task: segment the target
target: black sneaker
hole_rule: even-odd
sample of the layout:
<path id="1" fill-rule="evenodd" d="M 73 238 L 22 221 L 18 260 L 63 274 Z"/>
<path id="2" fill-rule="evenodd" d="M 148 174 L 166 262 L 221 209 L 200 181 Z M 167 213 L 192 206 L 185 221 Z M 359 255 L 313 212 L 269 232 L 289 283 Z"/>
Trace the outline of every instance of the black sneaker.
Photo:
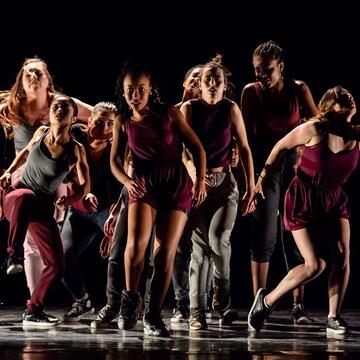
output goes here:
<path id="1" fill-rule="evenodd" d="M 294 324 L 299 325 L 305 325 L 313 323 L 313 320 L 308 316 L 302 303 L 294 303 L 291 315 L 291 320 Z"/>
<path id="2" fill-rule="evenodd" d="M 117 306 L 108 304 L 99 311 L 99 312 L 96 319 L 95 320 L 91 322 L 91 328 L 100 328 L 105 327 L 113 320 L 118 316 L 120 309 L 120 305 Z"/>
<path id="3" fill-rule="evenodd" d="M 227 309 L 222 315 L 220 319 L 220 325 L 223 326 L 231 325 L 233 322 L 240 319 L 239 312 L 234 309 Z"/>
<path id="4" fill-rule="evenodd" d="M 270 314 L 271 310 L 265 306 L 264 299 L 267 293 L 267 290 L 263 288 L 260 288 L 257 293 L 253 304 L 248 315 L 248 324 L 249 330 L 254 331 L 259 331 L 263 325 L 264 322 L 268 316 Z"/>
<path id="5" fill-rule="evenodd" d="M 205 312 L 205 310 L 200 308 L 198 309 L 192 309 L 191 312 L 189 320 L 189 329 L 192 330 L 203 330 L 207 329 L 207 322 Z"/>
<path id="6" fill-rule="evenodd" d="M 75 322 L 79 320 L 83 317 L 88 314 L 91 314 L 95 312 L 95 309 L 91 302 L 90 298 L 85 298 L 85 299 L 77 301 L 72 304 L 72 307 L 68 313 L 64 314 L 64 322 Z"/>
<path id="7" fill-rule="evenodd" d="M 230 297 L 229 290 L 225 284 L 225 282 L 223 281 L 217 280 L 215 277 L 214 282 L 214 291 L 212 301 L 212 306 L 213 310 L 219 312 L 223 312 L 229 308 L 230 304 Z"/>
<path id="8" fill-rule="evenodd" d="M 19 256 L 15 254 L 10 254 L 7 259 L 6 262 L 6 271 L 8 275 L 10 275 L 20 273 L 24 271 L 24 267 L 23 262 L 24 261 L 23 257 Z"/>
<path id="9" fill-rule="evenodd" d="M 346 333 L 347 329 L 347 323 L 339 316 L 335 316 L 337 317 L 329 317 L 327 320 L 327 333 L 344 334 Z"/>
<path id="10" fill-rule="evenodd" d="M 122 330 L 131 330 L 136 326 L 138 318 L 138 314 L 137 309 L 141 303 L 140 297 L 138 293 L 133 293 L 123 289 L 121 297 L 120 316 L 118 322 L 118 328 Z"/>
<path id="11" fill-rule="evenodd" d="M 150 314 L 149 312 L 144 315 L 143 322 L 143 326 L 144 334 L 149 336 L 170 337 L 170 331 L 167 325 L 163 321 L 160 313 L 158 314 Z"/>
<path id="12" fill-rule="evenodd" d="M 171 318 L 171 323 L 180 323 L 187 322 L 190 314 L 190 311 L 189 302 L 184 302 L 186 301 L 181 302 L 179 301 L 173 311 L 173 315 Z"/>
<path id="13" fill-rule="evenodd" d="M 51 320 L 48 317 L 44 312 L 42 312 L 35 314 L 29 314 L 27 309 L 23 315 L 23 321 L 22 323 L 24 327 L 32 327 L 47 328 L 52 327 L 57 325 L 60 322 L 57 318 L 57 321 Z M 54 316 L 53 319 L 55 318 Z"/>

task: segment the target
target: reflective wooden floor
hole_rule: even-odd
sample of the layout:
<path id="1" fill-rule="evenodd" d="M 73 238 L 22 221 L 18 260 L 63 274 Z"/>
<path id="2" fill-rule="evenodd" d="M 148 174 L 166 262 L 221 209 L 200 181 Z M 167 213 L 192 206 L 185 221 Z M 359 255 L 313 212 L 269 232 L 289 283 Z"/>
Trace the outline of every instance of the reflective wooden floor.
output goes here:
<path id="1" fill-rule="evenodd" d="M 74 324 L 61 324 L 51 329 L 26 329 L 22 327 L 22 308 L 0 308 L 0 359 L 44 360 L 91 359 L 107 360 L 124 359 L 209 359 L 265 359 L 269 360 L 284 359 L 360 359 L 360 314 L 358 310 L 346 310 L 343 317 L 348 322 L 350 329 L 347 335 L 327 337 L 325 327 L 326 311 L 313 311 L 311 314 L 315 321 L 313 325 L 295 326 L 290 323 L 288 311 L 276 311 L 259 334 L 248 332 L 246 318 L 247 314 L 246 310 L 240 311 L 240 319 L 230 326 L 220 326 L 218 318 L 213 315 L 212 319 L 208 319 L 209 327 L 207 331 L 190 332 L 186 324 L 172 325 L 172 338 L 156 338 L 144 336 L 140 320 L 134 331 L 119 331 L 115 320 L 108 329 L 95 330 L 90 328 L 90 323 L 97 315 L 91 315 Z M 49 308 L 45 311 L 61 318 L 65 309 Z M 170 324 L 171 310 L 165 310 L 165 321 Z"/>

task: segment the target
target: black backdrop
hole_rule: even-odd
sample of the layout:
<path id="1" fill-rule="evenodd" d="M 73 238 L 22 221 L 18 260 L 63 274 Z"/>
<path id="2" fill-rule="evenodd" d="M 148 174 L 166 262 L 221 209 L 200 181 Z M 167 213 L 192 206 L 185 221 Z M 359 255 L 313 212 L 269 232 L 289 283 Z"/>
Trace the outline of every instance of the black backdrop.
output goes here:
<path id="1" fill-rule="evenodd" d="M 93 5 L 79 2 L 31 2 L 2 5 L 0 75 L 0 89 L 9 89 L 25 57 L 39 56 L 46 60 L 57 85 L 66 93 L 91 104 L 104 100 L 113 100 L 115 82 L 125 58 L 136 56 L 142 57 L 154 66 L 160 79 L 163 97 L 174 104 L 180 100 L 184 73 L 195 64 L 206 62 L 218 52 L 224 53 L 224 63 L 233 73 L 232 80 L 236 86 L 236 95 L 238 100 L 243 85 L 253 80 L 251 57 L 253 49 L 261 42 L 272 39 L 278 42 L 286 51 L 287 75 L 307 82 L 316 101 L 327 88 L 340 84 L 349 89 L 359 103 L 360 94 L 358 58 L 356 54 L 359 43 L 356 12 L 349 1 L 336 2 L 276 1 L 239 2 L 227 0 L 215 3 L 202 1 L 175 1 L 164 4 L 154 1 L 128 3 L 99 1 Z M 248 218 L 239 219 L 232 235 L 233 245 L 232 276 L 234 304 L 240 306 L 248 306 L 251 300 L 250 289 Z M 344 307 L 358 307 L 356 292 L 360 270 L 358 259 L 359 248 L 359 193 L 356 186 L 360 180 L 358 170 L 347 185 L 352 204 L 352 256 L 352 271 Z M 95 244 L 83 262 L 90 285 L 89 290 L 98 303 L 104 302 L 106 262 L 100 262 L 96 255 L 97 249 Z M 23 304 L 26 295 L 23 276 L 6 277 L 3 270 L 0 276 L 0 296 L 6 304 Z M 317 281 L 308 285 L 306 299 L 310 307 L 326 307 L 326 276 L 322 275 Z M 273 257 L 269 283 L 273 285 L 285 273 L 285 266 L 278 248 Z M 71 299 L 60 285 L 49 301 L 54 304 L 70 303 Z M 1 228 L 1 259 L 4 255 L 5 245 L 4 230 Z M 170 293 L 168 302 L 173 301 Z"/>

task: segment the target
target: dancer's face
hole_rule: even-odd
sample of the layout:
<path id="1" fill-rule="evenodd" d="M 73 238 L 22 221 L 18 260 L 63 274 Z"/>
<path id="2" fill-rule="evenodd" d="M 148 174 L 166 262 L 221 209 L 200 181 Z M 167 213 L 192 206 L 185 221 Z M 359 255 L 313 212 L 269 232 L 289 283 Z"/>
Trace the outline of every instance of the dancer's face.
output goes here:
<path id="1" fill-rule="evenodd" d="M 89 127 L 89 132 L 90 136 L 97 140 L 102 140 L 107 141 L 111 139 L 112 137 L 113 125 L 116 117 L 114 112 L 105 111 L 101 109 L 99 109 L 91 116 L 88 123 Z"/>
<path id="2" fill-rule="evenodd" d="M 148 103 L 151 92 L 151 88 L 150 79 L 144 74 L 135 77 L 130 74 L 125 76 L 123 84 L 124 88 L 124 94 L 126 101 L 129 106 L 133 111 L 140 112 L 145 109 Z"/>
<path id="3" fill-rule="evenodd" d="M 253 66 L 255 72 L 256 80 L 262 83 L 265 87 L 269 89 L 274 87 L 282 81 L 282 74 L 284 66 L 284 63 L 278 61 L 274 59 L 266 58 L 257 55 L 253 57 Z"/>
<path id="4" fill-rule="evenodd" d="M 36 91 L 40 89 L 46 89 L 49 85 L 49 79 L 47 70 L 45 64 L 42 62 L 33 62 L 24 66 L 23 71 L 22 80 L 22 84 L 26 94 Z"/>

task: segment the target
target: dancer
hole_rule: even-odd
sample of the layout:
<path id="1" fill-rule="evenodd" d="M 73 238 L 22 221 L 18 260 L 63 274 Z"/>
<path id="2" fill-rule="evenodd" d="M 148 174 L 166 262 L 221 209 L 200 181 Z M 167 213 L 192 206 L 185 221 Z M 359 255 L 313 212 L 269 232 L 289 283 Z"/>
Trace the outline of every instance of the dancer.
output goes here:
<path id="1" fill-rule="evenodd" d="M 359 155 L 359 146 L 357 140 L 348 140 L 333 134 L 324 131 L 323 120 L 339 112 L 346 113 L 346 121 L 350 122 L 356 111 L 356 106 L 352 96 L 348 91 L 339 85 L 326 91 L 319 103 L 319 115 L 296 128 L 278 142 L 272 150 L 259 177 L 256 187 L 256 193 L 266 196 L 263 187 L 278 164 L 281 157 L 286 151 L 301 145 L 301 153 L 296 174 L 285 195 L 285 205 L 284 224 L 286 229 L 291 231 L 295 241 L 304 259 L 303 263 L 293 268 L 275 288 L 269 292 L 263 288 L 259 288 L 248 316 L 248 323 L 251 330 L 260 330 L 264 321 L 275 305 L 283 296 L 293 289 L 306 283 L 320 275 L 325 268 L 325 261 L 321 258 L 323 250 L 328 250 L 332 262 L 328 283 L 329 305 L 329 312 L 327 322 L 327 332 L 346 333 L 347 325 L 340 315 L 342 303 L 348 283 L 350 268 L 350 250 L 349 246 L 350 238 L 349 211 L 347 197 L 343 190 L 342 186 L 357 166 Z"/>
<path id="2" fill-rule="evenodd" d="M 284 50 L 271 40 L 261 44 L 253 52 L 253 66 L 255 71 L 256 81 L 245 86 L 241 96 L 241 108 L 246 126 L 250 144 L 253 153 L 256 176 L 258 176 L 267 157 L 275 143 L 300 123 L 300 118 L 314 116 L 317 112 L 310 90 L 305 82 L 298 80 L 287 79 L 284 74 L 285 70 L 284 55 Z M 253 228 L 250 246 L 251 250 L 251 264 L 253 291 L 255 296 L 259 288 L 266 287 L 270 258 L 273 253 L 278 236 L 284 239 L 284 246 L 292 243 L 289 232 L 284 232 L 281 219 L 283 211 L 281 204 L 284 193 L 294 174 L 294 165 L 296 161 L 296 151 L 289 151 L 284 157 L 281 165 L 273 172 L 264 186 L 265 200 L 259 199 L 253 218 Z M 293 290 L 294 301 L 292 313 L 292 321 L 297 324 L 312 322 L 304 310 L 303 301 L 304 293 L 303 288 Z M 290 248 L 284 255 L 289 270 L 302 261 L 301 255 Z"/>
<path id="3" fill-rule="evenodd" d="M 161 317 L 161 308 L 170 283 L 176 249 L 187 219 L 187 214 L 191 206 L 191 180 L 181 160 L 182 148 L 181 138 L 193 150 L 198 172 L 193 197 L 195 206 L 200 205 L 205 197 L 205 153 L 199 140 L 185 121 L 180 112 L 174 107 L 161 104 L 157 95 L 157 90 L 149 71 L 145 67 L 129 61 L 123 68 L 118 84 L 121 116 L 116 121 L 114 127 L 114 137 L 111 154 L 111 164 L 114 175 L 127 187 L 129 194 L 128 225 L 128 236 L 124 259 L 125 259 L 126 289 L 122 293 L 120 316 L 120 324 L 124 330 L 133 328 L 137 321 L 136 310 L 139 300 L 138 290 L 140 277 L 143 269 L 145 252 L 154 223 L 156 223 L 156 234 L 154 250 L 154 273 L 151 285 L 151 296 L 148 310 L 143 320 L 145 334 L 157 336 L 169 336 L 169 331 Z M 121 129 L 127 133 L 129 147 L 133 157 L 134 175 L 131 179 L 123 170 L 119 154 L 120 143 L 119 138 Z"/>
<path id="4" fill-rule="evenodd" d="M 4 199 L 3 208 L 4 213 L 10 224 L 8 244 L 8 256 L 7 269 L 16 271 L 17 266 L 22 268 L 23 243 L 28 230 L 39 249 L 45 267 L 27 305 L 23 321 L 23 325 L 46 326 L 53 326 L 57 322 L 51 320 L 43 311 L 45 300 L 49 290 L 57 278 L 62 275 L 64 264 L 64 254 L 58 228 L 53 217 L 55 194 L 59 185 L 73 168 L 76 168 L 79 185 L 76 193 L 70 196 L 63 196 L 55 201 L 58 208 L 64 209 L 89 191 L 89 172 L 84 149 L 80 144 L 73 140 L 70 134 L 70 127 L 77 114 L 77 106 L 73 99 L 64 95 L 56 95 L 51 103 L 50 112 L 50 127 L 40 127 L 35 133 L 31 141 L 18 155 L 11 165 L 0 178 L 0 186 L 7 191 Z M 19 181 L 10 186 L 11 174 L 26 161 L 23 173 Z"/>

